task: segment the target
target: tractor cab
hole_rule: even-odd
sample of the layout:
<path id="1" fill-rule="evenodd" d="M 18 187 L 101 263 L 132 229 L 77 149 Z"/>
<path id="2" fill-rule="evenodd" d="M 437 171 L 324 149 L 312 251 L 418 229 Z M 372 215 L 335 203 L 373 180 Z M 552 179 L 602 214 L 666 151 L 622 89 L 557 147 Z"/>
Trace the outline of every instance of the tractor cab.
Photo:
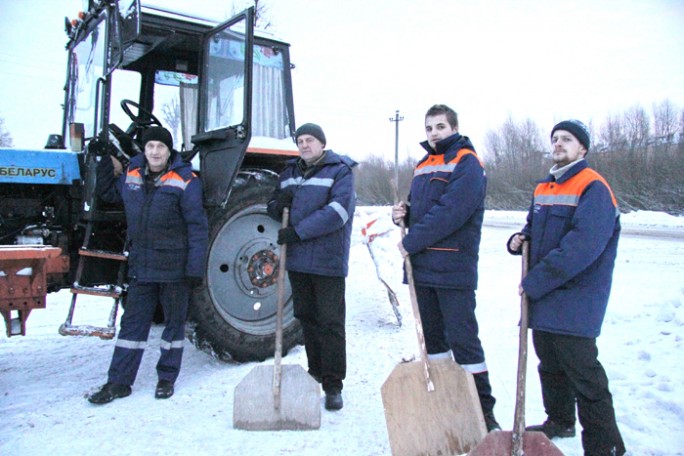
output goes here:
<path id="1" fill-rule="evenodd" d="M 60 330 L 61 334 L 93 334 L 92 329 L 74 326 L 71 319 L 78 294 L 100 294 L 103 287 L 116 300 L 125 299 L 126 288 L 125 259 L 127 252 L 123 207 L 107 207 L 95 194 L 98 161 L 114 156 L 125 167 L 131 156 L 142 153 L 141 132 L 155 124 L 171 130 L 176 148 L 193 165 L 202 181 L 204 204 L 209 217 L 210 235 L 205 280 L 193 293 L 192 318 L 196 324 L 192 338 L 198 346 L 209 347 L 219 357 L 238 360 L 264 359 L 274 354 L 279 246 L 276 241 L 279 224 L 266 215 L 266 206 L 285 162 L 299 154 L 292 139 L 295 128 L 288 43 L 254 34 L 254 8 L 247 9 L 223 23 L 145 4 L 138 0 L 90 0 L 89 9 L 67 25 L 68 68 L 66 78 L 63 129 L 69 148 L 82 156 L 83 197 L 80 218 L 83 242 L 76 254 L 72 292 L 74 296 L 67 320 Z M 301 340 L 301 332 L 289 301 L 285 306 L 283 343 L 286 350 Z M 109 324 L 94 331 L 98 336 L 113 336 L 114 318 L 110 318 Z M 115 317 L 116 301 L 110 315 Z"/>
<path id="2" fill-rule="evenodd" d="M 283 157 L 297 154 L 292 139 L 294 116 L 290 74 L 289 45 L 275 39 L 253 36 L 253 9 L 249 9 L 222 23 L 142 4 L 139 0 L 120 0 L 115 2 L 90 2 L 89 10 L 67 26 L 69 56 L 63 128 L 72 150 L 80 150 L 88 140 L 107 130 L 123 156 L 140 153 L 139 140 L 144 129 L 151 125 L 162 125 L 173 133 L 176 148 L 203 174 L 206 207 L 224 206 L 240 166 L 277 168 Z"/>

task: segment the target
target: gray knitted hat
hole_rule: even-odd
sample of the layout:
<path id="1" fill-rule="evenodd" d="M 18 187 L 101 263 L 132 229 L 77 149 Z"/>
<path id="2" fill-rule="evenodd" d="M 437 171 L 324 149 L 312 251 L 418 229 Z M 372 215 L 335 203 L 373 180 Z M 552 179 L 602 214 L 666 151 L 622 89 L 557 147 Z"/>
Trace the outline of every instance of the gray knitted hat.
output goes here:
<path id="1" fill-rule="evenodd" d="M 318 125 L 311 123 L 305 123 L 298 128 L 295 133 L 295 142 L 297 142 L 298 137 L 305 134 L 308 134 L 315 137 L 317 139 L 325 146 L 326 144 L 326 138 L 322 128 Z"/>
<path id="2" fill-rule="evenodd" d="M 554 126 L 551 133 L 551 138 L 556 130 L 564 130 L 569 132 L 578 139 L 579 142 L 585 147 L 588 153 L 590 146 L 590 135 L 587 126 L 580 121 L 575 119 L 571 119 L 569 120 L 565 120 L 559 123 Z"/>

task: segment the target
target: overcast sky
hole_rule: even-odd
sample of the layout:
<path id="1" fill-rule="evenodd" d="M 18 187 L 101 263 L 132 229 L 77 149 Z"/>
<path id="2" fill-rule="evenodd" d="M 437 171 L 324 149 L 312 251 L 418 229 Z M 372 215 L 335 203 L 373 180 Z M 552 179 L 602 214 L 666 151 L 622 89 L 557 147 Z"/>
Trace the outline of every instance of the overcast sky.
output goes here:
<path id="1" fill-rule="evenodd" d="M 329 147 L 360 159 L 372 154 L 394 159 L 394 124 L 389 120 L 398 108 L 405 120 L 400 123 L 400 158 L 422 155 L 417 143 L 424 139 L 423 115 L 433 103 L 447 103 L 459 113 L 461 133 L 471 137 L 477 148 L 483 149 L 485 132 L 499 127 L 510 114 L 515 120 L 533 119 L 543 131 L 549 131 L 555 122 L 571 117 L 599 125 L 607 117 L 639 104 L 650 111 L 652 104 L 669 98 L 680 110 L 684 109 L 684 0 L 617 1 L 485 0 L 265 0 L 269 8 L 268 17 L 278 38 L 291 43 L 296 123 L 318 122 L 327 134 Z M 42 147 L 49 133 L 60 131 L 66 56 L 63 16 L 73 17 L 83 4 L 82 0 L 0 0 L 0 12 L 4 20 L 0 35 L 0 113 L 17 147 Z M 174 0 L 171 4 L 190 4 L 197 15 L 230 16 L 230 2 L 214 0 Z M 245 1 L 235 0 L 240 10 Z"/>

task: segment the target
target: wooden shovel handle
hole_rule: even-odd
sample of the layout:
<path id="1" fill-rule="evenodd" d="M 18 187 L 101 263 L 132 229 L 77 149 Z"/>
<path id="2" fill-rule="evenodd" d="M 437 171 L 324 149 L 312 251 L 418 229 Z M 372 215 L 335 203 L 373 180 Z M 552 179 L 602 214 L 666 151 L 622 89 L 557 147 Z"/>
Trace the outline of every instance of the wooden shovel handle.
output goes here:
<path id="1" fill-rule="evenodd" d="M 278 274 L 277 279 L 278 293 L 277 297 L 276 320 L 274 365 L 273 384 L 273 389 L 274 407 L 277 411 L 280 408 L 282 367 L 281 368 L 282 352 L 283 314 L 285 299 L 285 286 L 286 258 L 287 244 L 283 243 L 280 248 Z M 282 218 L 282 228 L 287 228 L 289 221 L 289 208 L 284 208 Z"/>
<path id="2" fill-rule="evenodd" d="M 525 396 L 528 340 L 528 299 L 527 294 L 523 291 L 521 298 L 521 310 L 519 340 L 519 347 L 516 400 L 513 431 L 512 435 L 511 456 L 523 456 L 523 435 L 525 431 Z M 529 264 L 529 241 L 524 241 L 522 245 L 522 263 L 521 282 L 527 275 Z"/>
<path id="3" fill-rule="evenodd" d="M 422 322 L 418 305 L 413 275 L 412 265 L 410 259 L 408 255 L 404 258 L 405 268 L 409 286 L 410 298 L 412 306 L 412 310 L 415 322 L 415 327 L 420 350 L 421 360 L 423 364 L 427 391 L 431 392 L 435 390 L 434 384 L 431 379 L 429 362 L 427 352 L 423 330 Z M 401 237 L 404 238 L 406 234 L 406 228 L 403 220 L 401 223 Z"/>

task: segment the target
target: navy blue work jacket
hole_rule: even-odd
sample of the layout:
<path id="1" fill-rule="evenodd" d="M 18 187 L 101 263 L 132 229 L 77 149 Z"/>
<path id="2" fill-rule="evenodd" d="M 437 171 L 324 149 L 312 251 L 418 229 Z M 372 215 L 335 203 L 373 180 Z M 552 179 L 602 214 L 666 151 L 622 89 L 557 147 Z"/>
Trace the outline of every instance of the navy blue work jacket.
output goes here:
<path id="1" fill-rule="evenodd" d="M 426 141 L 421 144 L 429 153 L 420 160 L 415 169 L 409 196 L 409 230 L 403 241 L 404 247 L 411 257 L 415 283 L 420 286 L 457 289 L 476 289 L 478 278 L 477 272 L 486 187 L 486 177 L 484 168 L 469 139 L 457 133 L 438 142 L 434 151 Z"/>
<path id="2" fill-rule="evenodd" d="M 189 277 L 203 277 L 208 240 L 208 221 L 203 207 L 202 188 L 200 180 L 193 172 L 190 164 L 182 159 L 178 153 L 172 152 L 168 169 L 160 176 L 154 185 L 146 185 L 146 161 L 143 153 L 133 157 L 128 167 L 118 180 L 114 178 L 112 164 L 110 158 L 105 156 L 98 167 L 98 190 L 103 200 L 112 203 L 123 202 L 127 221 L 127 234 L 129 241 L 129 276 L 143 282 L 167 282 L 176 281 Z"/>
<path id="3" fill-rule="evenodd" d="M 287 255 L 287 269 L 293 271 L 326 276 L 347 277 L 352 226 L 355 208 L 354 176 L 352 170 L 357 163 L 348 157 L 327 150 L 319 162 L 308 167 L 303 166 L 303 162 L 300 158 L 287 161 L 286 167 L 279 176 L 279 184 L 269 205 L 269 213 L 274 214 L 275 199 L 279 192 L 290 192 L 293 197 L 290 212 L 290 223 L 302 241 L 288 244 Z"/>
<path id="4" fill-rule="evenodd" d="M 529 328 L 555 333 L 595 338 L 599 336 L 608 303 L 621 226 L 616 200 L 607 182 L 595 171 L 588 167 L 586 160 L 581 160 L 557 180 L 551 175 L 536 187 L 533 200 L 523 232 L 530 238 L 530 270 L 521 284 L 530 299 Z"/>

